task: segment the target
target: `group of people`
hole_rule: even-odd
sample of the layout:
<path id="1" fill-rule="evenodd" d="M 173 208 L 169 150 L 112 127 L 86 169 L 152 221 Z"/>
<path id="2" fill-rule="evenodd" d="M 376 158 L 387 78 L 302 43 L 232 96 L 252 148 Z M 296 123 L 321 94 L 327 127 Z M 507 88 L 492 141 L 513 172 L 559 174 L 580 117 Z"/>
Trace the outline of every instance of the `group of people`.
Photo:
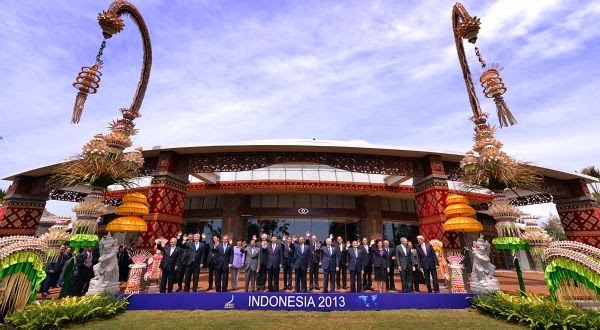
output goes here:
<path id="1" fill-rule="evenodd" d="M 419 292 L 420 279 L 424 279 L 428 292 L 439 292 L 437 273 L 438 259 L 433 247 L 421 236 L 416 237 L 418 242 L 414 248 L 408 238 L 402 237 L 398 246 L 393 247 L 388 240 L 357 240 L 344 242 L 342 236 L 334 240 L 332 234 L 323 242 L 319 241 L 315 235 L 304 237 L 288 236 L 279 241 L 277 236 L 261 235 L 260 240 L 254 235 L 249 242 L 239 239 L 235 241 L 227 235 L 222 236 L 212 236 L 210 243 L 204 243 L 205 235 L 195 234 L 183 235 L 179 232 L 177 236 L 172 238 L 163 246 L 159 241 L 155 247 L 163 253 L 160 267 L 162 274 L 159 289 L 161 293 L 172 292 L 176 281 L 178 285 L 177 291 L 197 292 L 200 271 L 205 265 L 208 269 L 208 291 L 225 292 L 238 289 L 239 275 L 244 270 L 244 291 L 258 291 L 279 292 L 280 274 L 283 273 L 283 289 L 302 293 L 314 290 L 320 290 L 319 273 L 323 269 L 322 289 L 324 293 L 330 293 L 342 289 L 347 290 L 348 276 L 349 272 L 350 292 L 359 292 L 369 290 L 383 293 L 396 290 L 394 277 L 397 271 L 401 278 L 401 292 Z"/>
<path id="2" fill-rule="evenodd" d="M 48 261 L 46 265 L 46 278 L 42 284 L 40 292 L 43 297 L 46 297 L 49 293 L 50 288 L 57 288 L 59 287 L 67 289 L 62 295 L 71 296 L 83 296 L 88 290 L 90 280 L 94 277 L 93 266 L 97 263 L 100 254 L 98 249 L 90 246 L 83 249 L 74 256 L 72 248 L 62 245 L 59 249 L 58 255 Z M 119 270 L 119 280 L 123 282 L 127 280 L 130 270 L 129 266 L 132 262 L 129 249 L 120 245 L 117 255 Z M 69 284 L 65 287 L 65 281 Z"/>

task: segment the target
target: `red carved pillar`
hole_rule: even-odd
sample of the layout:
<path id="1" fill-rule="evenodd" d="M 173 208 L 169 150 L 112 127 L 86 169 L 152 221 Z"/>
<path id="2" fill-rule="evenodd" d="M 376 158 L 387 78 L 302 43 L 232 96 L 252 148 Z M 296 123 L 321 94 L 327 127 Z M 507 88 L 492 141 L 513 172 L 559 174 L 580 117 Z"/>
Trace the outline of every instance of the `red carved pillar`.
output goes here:
<path id="1" fill-rule="evenodd" d="M 420 234 L 424 236 L 426 240 L 437 239 L 443 241 L 445 249 L 460 249 L 460 242 L 457 233 L 451 232 L 442 232 L 442 225 L 446 219 L 443 212 L 446 207 L 446 200 L 449 190 L 443 164 L 440 156 L 434 155 L 429 155 L 423 159 L 423 166 L 426 177 L 415 183 L 414 182 L 415 190 L 416 211 L 418 218 L 419 228 Z"/>
<path id="2" fill-rule="evenodd" d="M 187 182 L 173 173 L 176 171 L 177 163 L 177 154 L 170 152 L 165 152 L 160 154 L 156 172 L 155 173 L 151 185 L 148 190 L 149 214 L 145 219 L 148 225 L 148 231 L 139 235 L 138 246 L 142 248 L 148 248 L 152 246 L 155 239 L 161 237 L 168 239 L 176 236 L 177 232 L 181 230 L 182 221 Z"/>
<path id="3" fill-rule="evenodd" d="M 572 195 L 577 197 L 556 201 L 559 216 L 568 240 L 576 241 L 591 245 L 600 248 L 600 210 L 596 200 L 592 198 L 586 183 L 582 180 L 573 180 L 567 182 Z"/>
<path id="4" fill-rule="evenodd" d="M 0 237 L 14 235 L 34 235 L 44 211 L 48 193 L 44 185 L 39 184 L 44 181 L 33 177 L 17 177 L 13 183 L 9 188 L 3 203 L 0 207 Z"/>

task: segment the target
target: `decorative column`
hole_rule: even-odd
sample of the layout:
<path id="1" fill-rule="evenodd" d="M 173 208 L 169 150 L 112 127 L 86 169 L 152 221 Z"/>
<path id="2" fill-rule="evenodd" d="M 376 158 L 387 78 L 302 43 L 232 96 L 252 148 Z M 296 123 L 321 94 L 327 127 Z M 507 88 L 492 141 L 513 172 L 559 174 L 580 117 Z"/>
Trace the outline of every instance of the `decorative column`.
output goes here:
<path id="1" fill-rule="evenodd" d="M 600 209 L 596 200 L 592 197 L 584 180 L 572 180 L 567 182 L 570 191 L 573 198 L 556 201 L 559 216 L 568 240 L 581 242 L 595 247 L 600 248 Z"/>
<path id="2" fill-rule="evenodd" d="M 223 195 L 222 233 L 227 235 L 235 240 L 239 239 L 246 240 L 248 239 L 248 237 L 244 237 L 245 227 L 246 224 L 242 222 L 240 215 L 239 210 L 243 205 L 243 195 L 239 194 L 233 195 Z"/>
<path id="3" fill-rule="evenodd" d="M 20 176 L 16 178 L 12 185 L 9 188 L 3 203 L 0 209 L 0 237 L 15 235 L 34 235 L 44 211 L 48 193 L 44 187 L 39 187 L 37 178 Z"/>
<path id="4" fill-rule="evenodd" d="M 416 212 L 418 217 L 418 221 L 420 234 L 424 236 L 426 240 L 437 239 L 442 241 L 445 249 L 460 249 L 460 245 L 458 233 L 452 232 L 443 233 L 442 226 L 446 219 L 444 214 L 444 210 L 447 206 L 446 201 L 449 191 L 447 180 L 442 161 L 441 156 L 435 155 L 428 155 L 422 159 L 425 177 L 414 183 L 415 190 Z"/>
<path id="5" fill-rule="evenodd" d="M 177 166 L 177 155 L 173 152 L 161 152 L 156 170 L 148 192 L 149 214 L 143 218 L 147 221 L 148 231 L 140 234 L 138 246 L 142 248 L 148 248 L 152 246 L 155 239 L 161 237 L 168 239 L 176 236 L 177 232 L 181 230 L 187 181 L 183 179 L 175 174 Z"/>
<path id="6" fill-rule="evenodd" d="M 366 236 L 369 240 L 382 239 L 383 237 L 382 204 L 381 197 L 377 196 L 366 196 L 362 198 L 363 200 L 363 204 L 365 212 L 365 218 L 362 223 L 363 231 L 361 238 Z"/>

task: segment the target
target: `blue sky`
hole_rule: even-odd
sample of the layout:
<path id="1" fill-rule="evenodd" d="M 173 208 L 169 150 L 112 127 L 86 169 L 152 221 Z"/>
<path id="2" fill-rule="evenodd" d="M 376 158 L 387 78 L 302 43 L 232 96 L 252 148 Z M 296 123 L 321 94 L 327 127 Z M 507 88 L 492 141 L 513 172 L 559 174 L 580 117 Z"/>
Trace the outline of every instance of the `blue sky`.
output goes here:
<path id="1" fill-rule="evenodd" d="M 453 1 L 172 1 L 142 0 L 134 2 L 145 18 L 151 34 L 154 56 L 151 80 L 141 112 L 135 144 L 147 148 L 158 145 L 189 145 L 263 139 L 312 138 L 327 140 L 361 140 L 376 144 L 464 152 L 471 148 L 472 123 L 467 120 L 471 113 L 454 46 L 450 17 Z M 107 8 L 109 1 L 86 0 L 20 1 L 4 0 L 0 5 L 0 73 L 0 177 L 62 160 L 73 154 L 95 133 L 106 131 L 107 122 L 118 116 L 118 108 L 129 105 L 138 79 L 141 60 L 141 41 L 129 18 L 122 33 L 109 40 L 104 55 L 105 66 L 98 94 L 89 96 L 80 126 L 69 124 L 75 93 L 72 83 L 81 66 L 92 64 L 102 36 L 95 20 L 98 12 Z M 502 76 L 509 89 L 504 97 L 520 124 L 498 132 L 507 152 L 540 165 L 571 171 L 593 164 L 599 165 L 598 94 L 600 87 L 600 3 L 596 1 L 469 1 L 463 3 L 470 13 L 481 18 L 482 24 L 478 45 L 488 63 L 499 62 L 505 67 Z M 493 101 L 485 99 L 477 88 L 484 111 L 495 113 Z M 479 72 L 471 44 L 466 46 L 474 75 Z"/>

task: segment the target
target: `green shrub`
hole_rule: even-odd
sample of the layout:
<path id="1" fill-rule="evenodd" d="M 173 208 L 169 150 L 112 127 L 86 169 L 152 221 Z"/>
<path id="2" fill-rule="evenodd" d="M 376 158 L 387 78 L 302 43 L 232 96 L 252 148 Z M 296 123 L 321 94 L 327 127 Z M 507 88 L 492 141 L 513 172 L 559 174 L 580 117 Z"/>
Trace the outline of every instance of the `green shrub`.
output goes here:
<path id="1" fill-rule="evenodd" d="M 122 312 L 126 309 L 128 303 L 126 299 L 114 297 L 108 294 L 96 295 L 78 297 L 70 297 L 59 299 L 47 300 L 27 306 L 24 310 L 17 311 L 5 318 L 6 325 L 10 328 L 27 329 L 56 329 L 61 328 L 69 324 L 85 322 L 94 319 L 108 318 Z"/>
<path id="2" fill-rule="evenodd" d="M 500 292 L 489 294 L 480 294 L 472 299 L 472 307 L 484 314 L 490 315 L 496 318 L 500 318 L 528 326 L 533 329 L 600 329 L 600 313 L 594 311 L 584 310 L 574 306 L 558 302 L 554 302 L 549 298 L 532 294 L 528 294 L 523 297 Z"/>

